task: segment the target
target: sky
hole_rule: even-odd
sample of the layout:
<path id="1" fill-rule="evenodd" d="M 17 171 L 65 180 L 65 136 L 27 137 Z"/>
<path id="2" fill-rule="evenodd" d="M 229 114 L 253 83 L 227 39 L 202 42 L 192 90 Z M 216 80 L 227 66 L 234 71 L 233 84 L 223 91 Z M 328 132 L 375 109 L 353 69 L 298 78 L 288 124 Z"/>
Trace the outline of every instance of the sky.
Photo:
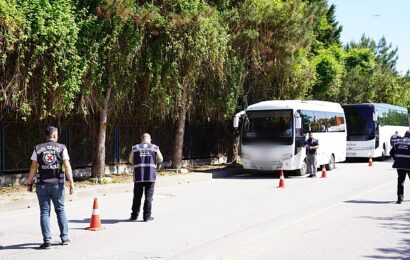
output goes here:
<path id="1" fill-rule="evenodd" d="M 343 26 L 343 30 L 341 34 L 341 40 L 343 44 L 347 43 L 353 40 L 358 43 L 363 33 L 377 42 L 384 36 L 388 43 L 392 43 L 393 48 L 398 47 L 398 60 L 396 69 L 403 74 L 410 69 L 410 0 L 328 0 L 329 6 L 334 3 L 336 7 L 336 19 L 339 24 Z"/>

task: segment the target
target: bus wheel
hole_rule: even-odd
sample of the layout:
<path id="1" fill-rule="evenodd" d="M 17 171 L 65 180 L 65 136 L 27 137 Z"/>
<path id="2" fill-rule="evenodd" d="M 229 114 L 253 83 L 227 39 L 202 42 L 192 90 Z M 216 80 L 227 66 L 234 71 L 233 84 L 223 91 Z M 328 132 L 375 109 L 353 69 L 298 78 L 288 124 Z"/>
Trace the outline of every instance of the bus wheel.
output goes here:
<path id="1" fill-rule="evenodd" d="M 333 154 L 332 154 L 329 159 L 329 163 L 327 164 L 326 165 L 326 170 L 330 171 L 334 169 L 335 169 L 335 158 Z"/>
<path id="2" fill-rule="evenodd" d="M 307 174 L 307 165 L 306 160 L 304 160 L 301 165 L 301 169 L 299 169 L 295 171 L 296 173 L 296 175 L 301 176 L 303 176 Z"/>

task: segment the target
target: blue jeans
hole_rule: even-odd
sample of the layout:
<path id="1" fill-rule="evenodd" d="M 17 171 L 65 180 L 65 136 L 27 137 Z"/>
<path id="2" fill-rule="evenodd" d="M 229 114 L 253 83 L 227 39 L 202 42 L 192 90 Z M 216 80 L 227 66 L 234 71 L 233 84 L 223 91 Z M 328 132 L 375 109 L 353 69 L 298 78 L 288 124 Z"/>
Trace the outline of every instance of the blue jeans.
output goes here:
<path id="1" fill-rule="evenodd" d="M 60 231 L 60 236 L 61 240 L 68 240 L 68 226 L 67 219 L 64 207 L 65 195 L 65 189 L 63 184 L 57 184 L 55 185 L 36 185 L 36 191 L 39 203 L 40 209 L 40 221 L 43 238 L 43 243 L 51 243 L 50 219 L 51 201 L 53 202 L 54 207 L 57 217 L 59 227 Z"/>

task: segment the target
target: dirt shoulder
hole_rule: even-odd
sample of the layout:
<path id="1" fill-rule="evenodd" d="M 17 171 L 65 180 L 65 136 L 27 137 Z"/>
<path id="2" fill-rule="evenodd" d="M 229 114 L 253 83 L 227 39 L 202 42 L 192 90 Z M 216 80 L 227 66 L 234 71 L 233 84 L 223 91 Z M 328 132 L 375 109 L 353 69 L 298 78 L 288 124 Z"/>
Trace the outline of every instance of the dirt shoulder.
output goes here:
<path id="1" fill-rule="evenodd" d="M 98 184 L 95 179 L 75 180 L 75 192 L 73 195 L 67 196 L 67 200 L 70 201 L 97 196 L 105 196 L 111 194 L 123 192 L 132 192 L 133 186 L 133 178 L 132 174 L 123 174 L 119 175 L 107 175 L 105 176 L 107 180 L 105 184 Z M 159 171 L 157 179 L 157 187 L 161 187 L 165 186 L 183 184 L 194 182 L 210 180 L 214 177 L 215 173 L 219 174 L 231 171 L 232 168 L 225 165 L 204 165 L 206 166 L 191 167 L 188 169 L 189 173 L 182 174 L 171 170 Z M 23 185 L 10 185 L 9 187 L 0 187 L 0 211 L 7 210 L 12 210 L 35 207 L 38 207 L 37 198 L 34 193 L 27 192 L 27 187 Z"/>

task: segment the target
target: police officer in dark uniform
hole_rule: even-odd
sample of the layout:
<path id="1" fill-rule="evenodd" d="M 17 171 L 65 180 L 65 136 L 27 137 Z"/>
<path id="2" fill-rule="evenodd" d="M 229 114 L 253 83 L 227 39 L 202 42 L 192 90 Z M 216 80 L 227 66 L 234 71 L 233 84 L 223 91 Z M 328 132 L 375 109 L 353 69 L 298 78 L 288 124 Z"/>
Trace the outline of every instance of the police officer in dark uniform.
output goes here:
<path id="1" fill-rule="evenodd" d="M 398 177 L 397 192 L 398 198 L 396 203 L 401 204 L 403 200 L 404 196 L 404 183 L 407 174 L 410 179 L 410 130 L 406 131 L 406 132 L 404 137 L 399 139 L 394 142 L 394 146 L 392 151 L 392 155 L 394 159 L 393 168 L 397 168 Z"/>
<path id="2" fill-rule="evenodd" d="M 391 146 L 392 148 L 394 144 L 398 139 L 402 138 L 401 137 L 398 132 L 399 131 L 395 131 L 395 133 L 391 136 L 390 141 Z"/>
<path id="3" fill-rule="evenodd" d="M 140 209 L 143 192 L 145 191 L 145 198 L 143 210 L 143 218 L 144 222 L 153 220 L 151 213 L 151 209 L 156 178 L 157 163 L 160 163 L 164 160 L 158 146 L 151 144 L 151 137 L 148 133 L 144 133 L 141 138 L 141 143 L 133 146 L 129 157 L 129 161 L 134 167 L 134 186 L 132 210 L 130 220 L 133 221 L 137 220 Z"/>
<path id="4" fill-rule="evenodd" d="M 313 138 L 313 136 L 312 132 L 308 132 L 308 138 L 305 142 L 306 151 L 307 167 L 307 171 L 309 174 L 308 178 L 309 177 L 316 177 L 317 165 L 317 150 L 319 147 L 319 142 L 317 139 Z"/>
<path id="5" fill-rule="evenodd" d="M 35 174 L 36 176 L 36 191 L 40 208 L 40 220 L 43 239 L 43 244 L 38 248 L 43 249 L 49 249 L 51 245 L 50 216 L 51 205 L 50 200 L 53 203 L 57 218 L 60 231 L 61 245 L 65 245 L 69 242 L 68 235 L 68 226 L 67 219 L 64 207 L 65 191 L 64 184 L 66 175 L 69 182 L 70 188 L 69 192 L 71 195 L 74 191 L 74 184 L 72 175 L 72 171 L 66 146 L 57 142 L 58 138 L 58 129 L 51 126 L 46 129 L 46 134 L 47 142 L 36 145 L 31 158 L 32 161 L 28 179 L 28 191 L 32 192 Z"/>

